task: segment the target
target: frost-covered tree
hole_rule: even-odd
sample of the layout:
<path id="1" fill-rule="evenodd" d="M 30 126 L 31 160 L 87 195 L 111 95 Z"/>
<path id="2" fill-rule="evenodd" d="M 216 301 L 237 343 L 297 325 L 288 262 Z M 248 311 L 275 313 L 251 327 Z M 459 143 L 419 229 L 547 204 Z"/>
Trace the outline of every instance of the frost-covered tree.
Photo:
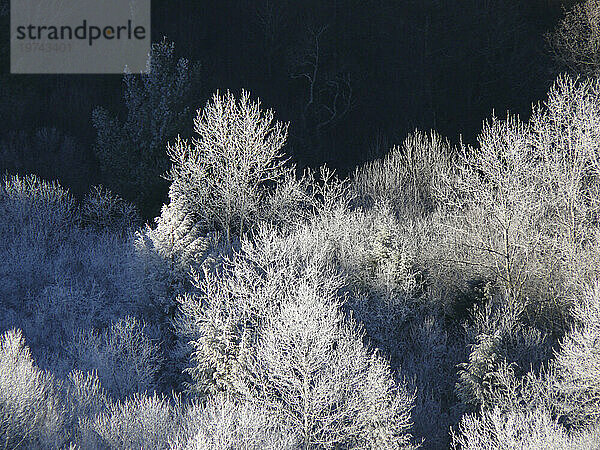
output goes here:
<path id="1" fill-rule="evenodd" d="M 465 405 L 488 410 L 494 407 L 506 407 L 506 403 L 514 402 L 514 398 L 504 399 L 510 396 L 516 385 L 533 370 L 537 372 L 544 362 L 548 361 L 552 355 L 548 337 L 535 328 L 524 326 L 519 320 L 520 313 L 511 310 L 493 299 L 489 299 L 486 304 L 474 308 L 471 326 L 466 328 L 470 352 L 468 361 L 458 365 L 459 381 L 456 386 L 457 395 Z"/>
<path id="2" fill-rule="evenodd" d="M 318 249 L 310 255 L 300 250 L 291 237 L 287 240 L 279 238 L 271 228 L 263 228 L 260 232 L 261 246 L 257 246 L 246 240 L 242 241 L 246 252 L 233 257 L 233 262 L 226 262 L 218 273 L 206 272 L 202 275 L 196 274 L 194 281 L 197 292 L 193 295 L 183 295 L 179 300 L 181 313 L 176 322 L 179 335 L 184 342 L 192 342 L 192 358 L 194 365 L 188 370 L 193 380 L 192 389 L 203 393 L 234 389 L 239 380 L 242 361 L 254 347 L 248 339 L 255 335 L 263 320 L 301 280 L 309 280 L 325 292 L 335 291 L 339 286 L 339 279 L 327 264 L 326 255 L 327 247 Z M 286 261 L 289 265 L 286 271 Z"/>
<path id="3" fill-rule="evenodd" d="M 156 388 L 158 371 L 161 363 L 157 344 L 149 339 L 145 330 L 145 325 L 132 317 L 128 317 L 113 324 L 101 334 L 91 331 L 80 331 L 74 337 L 70 347 L 74 363 L 77 369 L 85 371 L 95 370 L 104 388 L 115 398 L 120 399 L 139 392 L 151 391 Z"/>
<path id="4" fill-rule="evenodd" d="M 575 73 L 587 76 L 598 76 L 600 72 L 600 0 L 587 0 L 576 3 L 571 10 L 567 11 L 564 17 L 552 34 L 548 34 L 547 39 L 551 49 L 558 63 Z"/>
<path id="5" fill-rule="evenodd" d="M 360 448 L 398 448 L 410 445 L 410 412 L 413 400 L 407 387 L 397 381 L 387 361 L 363 343 L 364 334 L 358 324 L 341 311 L 340 280 L 328 261 L 326 247 L 317 249 L 299 236 L 280 236 L 272 229 L 262 229 L 255 243 L 245 242 L 242 250 L 218 276 L 208 274 L 197 284 L 198 295 L 182 297 L 178 327 L 181 338 L 191 342 L 193 366 L 189 370 L 194 388 L 203 392 L 225 391 L 240 396 L 247 401 L 267 408 L 279 421 L 299 436 L 303 447 L 322 446 L 356 446 Z"/>
<path id="6" fill-rule="evenodd" d="M 240 448 L 257 450 L 266 448 L 295 450 L 299 446 L 298 437 L 293 432 L 277 422 L 267 409 L 261 405 L 237 401 L 232 396 L 222 395 L 210 396 L 204 403 L 193 401 L 182 416 L 182 424 L 177 433 L 176 437 L 171 445 L 173 450 L 218 450 L 226 448 Z"/>
<path id="7" fill-rule="evenodd" d="M 434 132 L 427 134 L 417 131 L 408 136 L 401 146 L 394 147 L 384 158 L 375 160 L 366 164 L 355 171 L 352 184 L 353 193 L 360 204 L 367 205 L 387 202 L 398 212 L 407 212 L 412 215 L 417 214 L 431 212 L 437 208 L 440 204 L 441 195 L 447 185 L 444 179 L 451 174 L 454 151 L 448 142 Z"/>
<path id="8" fill-rule="evenodd" d="M 597 160 L 600 123 L 598 85 L 596 81 L 579 81 L 565 77 L 559 78 L 550 92 L 546 103 L 535 108 L 528 124 L 510 116 L 505 120 L 492 119 L 479 135 L 479 147 L 461 149 L 454 176 L 449 177 L 446 201 L 450 214 L 440 225 L 453 252 L 442 260 L 474 268 L 484 278 L 490 280 L 501 288 L 507 303 L 526 305 L 523 312 L 528 321 L 557 333 L 564 331 L 569 299 L 580 281 L 590 282 L 596 275 L 593 262 L 593 246 L 596 241 L 599 206 L 598 201 L 600 167 Z"/>
<path id="9" fill-rule="evenodd" d="M 64 429 L 67 418 L 67 413 L 61 398 L 60 386 L 52 375 L 38 368 L 35 364 L 19 330 L 11 330 L 4 333 L 0 338 L 0 437 L 1 445 L 5 448 L 25 447 L 30 448 L 54 448 L 60 446 L 65 440 Z"/>
<path id="10" fill-rule="evenodd" d="M 333 298 L 324 298 L 309 286 L 304 286 L 275 312 L 262 327 L 258 334 L 256 354 L 250 357 L 243 382 L 245 395 L 254 402 L 264 405 L 300 435 L 303 447 L 319 446 L 330 447 L 345 445 L 356 448 L 403 448 L 409 445 L 410 413 L 413 399 L 406 391 L 406 386 L 397 386 L 386 360 L 366 349 L 356 324 L 344 318 Z"/>
<path id="11" fill-rule="evenodd" d="M 561 450 L 565 449 L 572 450 L 597 448 L 600 444 L 598 427 L 575 433 L 570 433 L 556 421 L 548 410 L 540 409 L 528 411 L 527 410 L 504 412 L 499 409 L 486 412 L 481 416 L 467 415 L 461 421 L 459 430 L 460 434 L 453 433 L 453 448 L 467 450 L 508 450 L 517 449 L 529 450 L 542 449 Z"/>
<path id="12" fill-rule="evenodd" d="M 149 255 L 157 255 L 181 274 L 192 268 L 202 273 L 201 266 L 212 266 L 223 255 L 231 250 L 231 246 L 243 233 L 255 230 L 259 224 L 266 222 L 284 228 L 305 220 L 334 198 L 342 194 L 342 186 L 335 184 L 333 173 L 323 168 L 320 181 L 310 171 L 297 178 L 294 165 L 289 165 L 282 150 L 287 136 L 287 125 L 275 121 L 272 110 L 262 110 L 260 101 L 251 101 L 248 92 L 242 92 L 241 99 L 236 100 L 230 92 L 222 96 L 217 93 L 197 115 L 195 121 L 196 136 L 189 142 L 178 138 L 175 144 L 167 147 L 172 163 L 169 177 L 172 182 L 169 191 L 170 203 L 163 206 L 154 228 L 148 227 L 139 235 L 138 244 Z"/>
<path id="13" fill-rule="evenodd" d="M 573 314 L 576 320 L 576 324 L 561 343 L 561 350 L 557 353 L 554 364 L 556 368 L 555 383 L 555 394 L 558 407 L 558 413 L 566 423 L 580 427 L 600 423 L 600 347 L 599 343 L 600 333 L 600 285 L 596 284 L 588 289 L 587 293 L 575 302 Z"/>
<path id="14" fill-rule="evenodd" d="M 154 216 L 164 198 L 167 187 L 165 181 L 161 178 L 169 168 L 169 161 L 165 151 L 166 144 L 176 137 L 177 133 L 188 129 L 190 96 L 194 94 L 198 84 L 199 70 L 198 64 L 190 64 L 188 60 L 175 57 L 174 44 L 164 41 L 152 45 L 147 64 L 146 71 L 140 74 L 124 74 L 124 99 L 127 116 L 122 120 L 101 107 L 96 108 L 92 115 L 92 120 L 97 132 L 95 147 L 95 152 L 100 162 L 105 183 L 109 188 L 137 205 L 144 217 Z"/>
<path id="15" fill-rule="evenodd" d="M 287 125 L 275 120 L 272 110 L 262 110 L 260 101 L 251 101 L 249 93 L 243 91 L 240 99 L 236 100 L 232 93 L 228 92 L 224 95 L 216 94 L 203 110 L 199 110 L 194 122 L 196 135 L 191 142 L 179 139 L 167 149 L 173 164 L 170 173 L 171 184 L 169 195 L 172 205 L 184 214 L 193 213 L 197 221 L 202 222 L 209 229 L 216 229 L 223 232 L 229 242 L 233 236 L 248 230 L 269 210 L 269 200 L 281 182 L 294 184 L 294 168 L 286 164 L 286 159 L 282 151 L 287 135 Z M 287 201 L 279 205 L 282 210 L 293 210 L 302 199 L 300 190 L 291 188 Z"/>
<path id="16" fill-rule="evenodd" d="M 600 82 L 596 80 L 581 80 L 560 76 L 550 91 L 545 105 L 535 108 L 531 120 L 533 145 L 541 168 L 539 173 L 540 189 L 544 199 L 545 213 L 549 220 L 545 231 L 550 241 L 549 246 L 565 263 L 563 276 L 554 275 L 571 287 L 593 282 L 599 274 L 590 258 L 594 258 L 594 244 L 597 240 L 598 222 L 600 215 L 600 162 L 598 158 L 600 151 Z"/>
<path id="17" fill-rule="evenodd" d="M 152 269 L 157 276 L 159 271 L 158 265 L 166 263 L 170 268 L 174 269 L 174 274 L 184 274 L 192 268 L 198 270 L 205 261 L 211 257 L 218 257 L 217 252 L 221 249 L 226 253 L 226 249 L 221 246 L 221 235 L 217 232 L 210 232 L 204 227 L 202 222 L 198 222 L 193 212 L 185 213 L 173 205 L 163 205 L 160 216 L 155 219 L 157 225 L 153 228 L 148 226 L 138 234 L 137 245 L 140 251 L 151 257 L 154 256 L 157 266 Z"/>
<path id="18" fill-rule="evenodd" d="M 117 231 L 124 231 L 132 228 L 140 222 L 139 216 L 137 210 L 134 205 L 124 200 L 101 185 L 97 186 L 93 186 L 90 191 L 86 196 L 82 204 L 80 213 L 83 224 L 91 226 L 98 229 L 109 229 Z"/>
<path id="19" fill-rule="evenodd" d="M 514 303 L 522 300 L 527 279 L 534 275 L 529 262 L 541 245 L 537 227 L 542 217 L 543 200 L 536 189 L 537 172 L 539 167 L 529 142 L 529 128 L 516 117 L 510 117 L 505 121 L 494 119 L 485 126 L 479 138 L 479 148 L 462 147 L 457 166 L 459 175 L 449 180 L 458 186 L 450 191 L 449 202 L 454 200 L 456 207 L 456 223 L 450 226 L 449 231 L 458 230 L 458 238 L 468 246 L 471 255 L 467 263 L 481 264 L 491 276 L 500 282 L 508 302 Z"/>

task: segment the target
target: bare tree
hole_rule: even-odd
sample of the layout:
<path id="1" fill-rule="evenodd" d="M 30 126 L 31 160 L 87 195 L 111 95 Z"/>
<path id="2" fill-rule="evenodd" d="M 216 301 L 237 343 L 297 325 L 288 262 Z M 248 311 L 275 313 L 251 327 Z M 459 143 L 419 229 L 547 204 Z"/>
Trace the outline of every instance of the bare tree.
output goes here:
<path id="1" fill-rule="evenodd" d="M 600 0 L 587 0 L 581 3 L 577 3 L 572 9 L 567 12 L 555 31 L 547 36 L 548 43 L 557 61 L 572 71 L 587 76 L 598 76 L 600 72 Z"/>
<path id="2" fill-rule="evenodd" d="M 181 315 L 178 320 L 179 335 L 191 342 L 193 366 L 189 370 L 196 387 L 203 391 L 223 390 L 265 409 L 276 417 L 277 421 L 301 437 L 302 448 L 324 447 L 329 448 L 404 448 L 410 445 L 410 413 L 413 397 L 405 385 L 397 381 L 387 361 L 364 344 L 361 326 L 341 311 L 340 278 L 327 259 L 328 248 L 314 249 L 308 236 L 287 236 L 266 228 L 256 238 L 255 243 L 243 242 L 243 252 L 235 257 L 219 276 L 207 274 L 202 281 L 197 279 L 198 295 L 181 297 Z"/>
<path id="3" fill-rule="evenodd" d="M 585 294 L 578 298 L 573 311 L 576 322 L 574 327 L 566 336 L 561 344 L 561 350 L 557 353 L 555 362 L 556 374 L 554 387 L 556 402 L 559 413 L 569 425 L 584 426 L 590 423 L 597 423 L 600 418 L 600 361 L 599 357 L 600 315 L 600 285 L 597 283 L 589 287 Z"/>
<path id="4" fill-rule="evenodd" d="M 531 322 L 557 329 L 562 327 L 568 314 L 568 300 L 581 282 L 589 282 L 597 272 L 591 263 L 593 245 L 597 240 L 599 207 L 600 173 L 598 142 L 600 99 L 598 83 L 590 81 L 578 82 L 567 77 L 559 79 L 551 91 L 545 105 L 535 108 L 530 123 L 522 123 L 518 118 L 510 117 L 505 121 L 494 119 L 485 126 L 479 138 L 479 148 L 462 147 L 456 173 L 445 192 L 447 204 L 453 204 L 452 219 L 443 224 L 457 251 L 452 259 L 452 265 L 460 261 L 477 268 L 483 276 L 499 282 L 509 302 L 526 302 L 525 312 Z"/>
<path id="5" fill-rule="evenodd" d="M 303 448 L 311 448 L 316 445 L 327 448 L 345 444 L 355 448 L 403 448 L 409 445 L 410 412 L 412 399 L 403 386 L 398 386 L 394 381 L 387 362 L 377 355 L 369 352 L 362 343 L 362 337 L 356 325 L 342 316 L 334 298 L 324 298 L 310 286 L 305 285 L 270 317 L 260 332 L 256 356 L 247 367 L 247 396 L 255 402 L 267 406 L 302 437 Z"/>
<path id="6" fill-rule="evenodd" d="M 168 146 L 168 153 L 173 164 L 169 176 L 172 181 L 169 194 L 172 203 L 184 213 L 195 212 L 199 220 L 211 227 L 224 231 L 229 242 L 232 235 L 241 233 L 259 217 L 261 208 L 265 205 L 270 188 L 293 172 L 293 167 L 287 165 L 282 151 L 287 135 L 287 124 L 275 121 L 273 110 L 261 110 L 260 101 L 251 102 L 249 93 L 243 91 L 239 101 L 229 92 L 222 96 L 217 93 L 203 110 L 199 110 L 194 123 L 197 136 L 190 142 L 178 138 L 175 144 Z"/>
<path id="7" fill-rule="evenodd" d="M 533 275 L 531 263 L 535 253 L 539 249 L 540 237 L 535 231 L 542 214 L 542 199 L 536 189 L 537 170 L 531 148 L 528 143 L 530 131 L 528 126 L 513 117 L 504 122 L 494 119 L 486 125 L 479 139 L 479 147 L 475 149 L 463 146 L 456 167 L 458 176 L 450 178 L 454 183 L 454 188 L 445 189 L 446 203 L 454 206 L 453 219 L 444 225 L 448 228 L 449 235 L 454 235 L 457 242 L 463 244 L 467 263 L 477 265 L 487 275 L 500 281 L 509 302 L 519 302 L 523 297 L 525 285 L 529 277 Z"/>
<path id="8" fill-rule="evenodd" d="M 350 73 L 340 70 L 332 64 L 332 58 L 325 50 L 325 37 L 328 27 L 322 26 L 309 29 L 305 40 L 299 51 L 294 57 L 292 78 L 305 80 L 307 89 L 301 112 L 304 127 L 307 132 L 312 133 L 318 138 L 325 129 L 334 125 L 342 120 L 354 106 L 353 86 L 351 80 Z"/>

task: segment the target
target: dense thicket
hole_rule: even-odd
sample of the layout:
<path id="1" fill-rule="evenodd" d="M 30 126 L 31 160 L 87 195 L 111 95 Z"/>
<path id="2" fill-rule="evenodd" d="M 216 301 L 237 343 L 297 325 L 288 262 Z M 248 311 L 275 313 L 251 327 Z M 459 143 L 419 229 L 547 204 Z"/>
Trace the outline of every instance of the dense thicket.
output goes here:
<path id="1" fill-rule="evenodd" d="M 600 79 L 561 75 L 525 117 L 491 115 L 472 142 L 453 143 L 436 131 L 414 131 L 391 145 L 387 154 L 357 167 L 348 179 L 327 168 L 298 170 L 290 158 L 288 140 L 323 145 L 326 127 L 346 120 L 345 104 L 354 94 L 345 74 L 326 72 L 330 78 L 316 78 L 314 44 L 327 42 L 328 28 L 314 28 L 295 73 L 321 92 L 305 103 L 298 125 L 307 133 L 303 138 L 247 91 L 218 91 L 197 111 L 190 136 L 187 98 L 194 73 L 166 41 L 154 46 L 147 75 L 125 77 L 126 116 L 95 110 L 95 150 L 105 170 L 104 181 L 77 198 L 53 178 L 62 175 L 25 156 L 20 147 L 52 145 L 45 164 L 73 154 L 74 140 L 52 128 L 12 135 L 0 144 L 0 153 L 22 171 L 40 170 L 40 175 L 6 174 L 0 182 L 0 445 L 5 448 L 324 449 L 436 448 L 481 449 L 598 448 L 600 437 Z M 572 10 L 547 38 L 561 65 L 581 60 L 573 43 L 566 30 L 576 30 L 586 43 L 589 22 L 597 2 L 589 0 Z M 292 6 L 281 3 L 259 11 L 273 64 L 280 50 L 277 32 L 293 24 L 281 19 Z M 161 188 L 164 202 L 153 223 L 142 223 Z M 487 8 L 519 11 L 500 1 L 486 2 Z M 280 67 L 266 64 L 269 76 L 276 77 Z M 573 63 L 568 69 L 592 75 Z M 381 134 L 378 144 L 388 146 L 388 138 Z"/>
<path id="2" fill-rule="evenodd" d="M 6 447 L 57 448 L 72 444 L 85 448 L 131 448 L 151 444 L 153 448 L 400 448 L 515 448 L 583 448 L 596 446 L 600 406 L 597 401 L 598 237 L 600 86 L 598 80 L 577 80 L 565 76 L 558 78 L 544 103 L 534 107 L 529 122 L 513 116 L 488 120 L 474 145 L 453 146 L 435 133 L 415 132 L 385 157 L 358 168 L 351 179 L 339 179 L 327 169 L 298 174 L 282 154 L 287 129 L 247 93 L 215 95 L 196 116 L 196 138 L 164 149 L 172 163 L 169 198 L 154 226 L 141 227 L 135 207 L 99 185 L 79 204 L 60 185 L 32 176 L 6 176 L 0 185 L 2 282 L 0 368 L 1 437 Z"/>

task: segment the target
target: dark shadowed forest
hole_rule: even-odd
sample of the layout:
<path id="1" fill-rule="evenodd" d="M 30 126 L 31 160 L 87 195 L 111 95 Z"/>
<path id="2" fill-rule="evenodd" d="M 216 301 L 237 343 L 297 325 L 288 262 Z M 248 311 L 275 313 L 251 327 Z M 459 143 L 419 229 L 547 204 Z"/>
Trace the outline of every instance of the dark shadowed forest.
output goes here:
<path id="1" fill-rule="evenodd" d="M 174 55 L 198 66 L 182 105 L 194 113 L 217 90 L 247 90 L 277 112 L 279 120 L 291 123 L 286 151 L 300 167 L 317 167 L 325 162 L 344 176 L 358 164 L 381 156 L 415 129 L 435 130 L 457 144 L 461 139 L 473 144 L 484 120 L 495 111 L 502 116 L 507 110 L 527 118 L 532 102 L 542 100 L 559 71 L 543 36 L 559 22 L 567 2 L 539 0 L 525 2 L 471 0 L 465 2 L 433 0 L 373 1 L 350 0 L 291 2 L 287 0 L 243 0 L 177 2 L 156 0 L 152 2 L 152 42 L 159 42 L 166 38 L 175 45 Z M 101 107 L 123 118 L 127 113 L 123 98 L 124 84 L 119 75 L 28 75 L 11 77 L 8 73 L 8 15 L 4 15 L 2 62 L 0 129 L 5 144 L 24 148 L 19 157 L 8 155 L 0 159 L 0 170 L 30 171 L 49 178 L 57 178 L 77 196 L 86 192 L 91 184 L 107 183 L 98 170 L 101 163 L 93 150 L 97 132 L 91 119 L 93 110 Z M 185 114 L 164 140 L 192 134 L 191 114 Z M 144 211 L 145 220 L 155 216 L 166 197 L 166 183 Z M 49 152 L 45 140 L 50 140 L 50 147 L 67 139 L 69 149 Z M 36 138 L 42 128 L 42 134 L 57 133 L 61 136 Z M 130 200 L 136 200 L 129 192 L 119 192 Z"/>
<path id="2" fill-rule="evenodd" d="M 7 449 L 504 449 L 600 449 L 600 0 L 328 1 L 249 0 L 152 2 L 152 43 L 145 72 L 107 75 L 11 75 L 9 1 L 0 0 L 0 242 L 0 447 Z"/>

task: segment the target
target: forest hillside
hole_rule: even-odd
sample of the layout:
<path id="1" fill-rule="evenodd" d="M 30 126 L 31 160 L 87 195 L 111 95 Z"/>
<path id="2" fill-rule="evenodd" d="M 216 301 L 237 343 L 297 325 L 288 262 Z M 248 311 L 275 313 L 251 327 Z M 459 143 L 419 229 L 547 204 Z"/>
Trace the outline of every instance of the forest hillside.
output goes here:
<path id="1" fill-rule="evenodd" d="M 0 183 L 0 446 L 9 449 L 447 449 L 600 449 L 600 60 L 598 56 L 600 1 L 588 0 L 569 10 L 546 40 L 561 71 L 542 100 L 532 105 L 526 119 L 512 113 L 487 117 L 473 142 L 454 143 L 436 131 L 415 130 L 390 146 L 385 154 L 357 166 L 347 177 L 327 166 L 299 167 L 287 151 L 291 126 L 250 91 L 216 90 L 197 111 L 189 105 L 199 67 L 175 56 L 173 44 L 163 39 L 152 46 L 146 73 L 123 76 L 123 114 L 98 105 L 89 117 L 96 133 L 92 149 L 104 182 L 77 196 L 52 177 L 26 170 L 7 171 Z M 75 153 L 68 138 L 55 129 L 42 128 L 0 147 L 0 153 L 18 159 L 20 144 L 54 142 L 64 158 Z M 157 217 L 144 221 L 159 201 Z"/>

